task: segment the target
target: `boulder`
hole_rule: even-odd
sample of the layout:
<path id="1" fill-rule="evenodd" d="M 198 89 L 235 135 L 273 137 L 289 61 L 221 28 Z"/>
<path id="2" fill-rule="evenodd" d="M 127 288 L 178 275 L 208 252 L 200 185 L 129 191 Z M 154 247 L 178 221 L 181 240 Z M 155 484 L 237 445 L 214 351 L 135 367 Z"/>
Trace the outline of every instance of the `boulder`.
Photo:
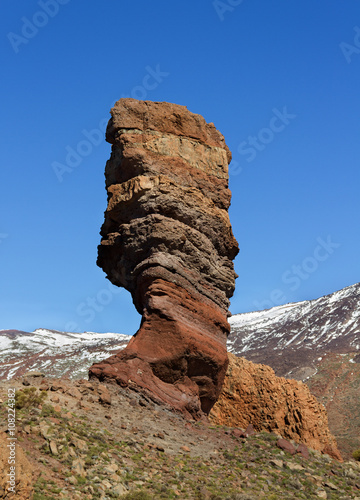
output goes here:
<path id="1" fill-rule="evenodd" d="M 235 286 L 235 274 L 232 261 L 238 252 L 238 246 L 232 232 L 228 214 L 231 195 L 228 186 L 228 164 L 231 159 L 231 154 L 221 133 L 201 116 L 190 112 L 185 106 L 125 98 L 117 102 L 112 111 L 105 138 L 112 144 L 112 153 L 105 170 L 108 204 L 102 229 L 97 262 L 112 283 L 125 288 L 131 293 L 135 307 L 142 316 L 140 328 L 124 350 L 90 368 L 89 376 L 104 381 L 114 380 L 120 385 L 143 390 L 153 399 L 194 418 L 209 412 L 219 396 L 228 363 L 226 341 L 230 328 L 227 320 L 229 301 Z"/>
<path id="2" fill-rule="evenodd" d="M 243 358 L 238 358 L 229 352 L 229 365 L 221 394 L 209 417 L 212 423 L 245 429 L 251 423 L 256 432 L 266 431 L 275 433 L 288 440 L 293 440 L 297 443 L 302 443 L 313 449 L 326 453 L 338 460 L 342 460 L 341 455 L 338 450 L 336 441 L 329 430 L 326 410 L 311 393 L 308 387 L 302 382 L 276 376 L 273 369 L 265 365 L 253 363 Z M 306 453 L 304 447 L 300 447 L 299 453 Z"/>

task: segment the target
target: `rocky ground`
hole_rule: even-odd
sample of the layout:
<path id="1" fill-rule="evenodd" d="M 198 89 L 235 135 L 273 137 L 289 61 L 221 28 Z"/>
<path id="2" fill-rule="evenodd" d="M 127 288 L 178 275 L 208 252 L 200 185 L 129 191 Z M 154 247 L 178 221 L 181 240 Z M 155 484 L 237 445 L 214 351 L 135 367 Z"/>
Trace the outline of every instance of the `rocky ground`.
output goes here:
<path id="1" fill-rule="evenodd" d="M 6 445 L 8 388 L 15 388 L 17 395 L 16 428 L 18 441 L 17 454 L 21 474 L 18 479 L 16 499 L 109 499 L 113 498 L 136 499 L 236 499 L 240 500 L 265 498 L 270 500 L 294 498 L 302 499 L 325 498 L 336 500 L 360 499 L 360 464 L 354 461 L 341 463 L 317 452 L 300 447 L 295 455 L 290 442 L 279 442 L 279 436 L 268 433 L 252 433 L 250 428 L 245 432 L 223 426 L 215 426 L 206 419 L 198 422 L 187 420 L 154 403 L 142 394 L 114 385 L 106 385 L 93 381 L 60 379 L 27 376 L 13 380 L 1 382 L 0 388 L 2 433 L 0 461 L 0 469 L 6 473 L 8 452 Z M 0 498 L 13 498 L 6 493 L 6 480 L 4 475 L 0 484 Z M 45 391 L 40 402 L 40 389 Z"/>

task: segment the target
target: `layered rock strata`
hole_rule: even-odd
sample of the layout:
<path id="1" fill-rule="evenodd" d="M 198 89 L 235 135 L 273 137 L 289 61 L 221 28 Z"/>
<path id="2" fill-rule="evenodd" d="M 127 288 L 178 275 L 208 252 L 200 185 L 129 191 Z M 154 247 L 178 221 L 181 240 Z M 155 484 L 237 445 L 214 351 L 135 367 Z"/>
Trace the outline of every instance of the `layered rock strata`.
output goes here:
<path id="1" fill-rule="evenodd" d="M 258 431 L 275 432 L 284 437 L 305 444 L 311 448 L 328 454 L 338 460 L 342 460 L 336 441 L 329 430 L 327 414 L 325 409 L 310 392 L 309 388 L 304 383 L 276 376 L 272 368 L 265 365 L 252 363 L 244 358 L 238 358 L 229 352 L 229 365 L 221 394 L 209 417 L 214 423 L 227 426 L 245 428 L 250 424 Z"/>
<path id="2" fill-rule="evenodd" d="M 238 246 L 232 232 L 228 214 L 231 196 L 228 186 L 228 164 L 231 159 L 231 154 L 222 135 L 212 123 L 207 124 L 202 116 L 189 112 L 185 106 L 130 99 L 120 99 L 111 111 L 112 116 L 107 127 L 106 138 L 112 145 L 112 153 L 105 170 L 108 204 L 101 232 L 102 240 L 98 250 L 98 263 L 113 284 L 126 288 L 131 294 L 136 308 L 142 316 L 140 328 L 123 351 L 90 368 L 89 376 L 105 380 L 114 380 L 121 385 L 143 389 L 153 398 L 194 417 L 199 417 L 203 412 L 208 413 L 218 398 L 228 365 L 226 341 L 230 328 L 227 320 L 229 300 L 234 291 L 235 275 L 232 261 L 238 252 Z"/>

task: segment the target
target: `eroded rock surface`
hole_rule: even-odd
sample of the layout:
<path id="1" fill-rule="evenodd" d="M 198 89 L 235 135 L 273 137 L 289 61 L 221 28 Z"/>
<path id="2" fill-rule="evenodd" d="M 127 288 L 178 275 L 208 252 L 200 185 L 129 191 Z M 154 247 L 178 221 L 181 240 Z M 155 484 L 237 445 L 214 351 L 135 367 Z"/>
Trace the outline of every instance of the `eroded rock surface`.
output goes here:
<path id="1" fill-rule="evenodd" d="M 209 412 L 219 395 L 228 364 L 226 341 L 229 330 L 227 319 L 229 300 L 234 291 L 235 275 L 232 261 L 238 252 L 238 245 L 233 235 L 228 215 L 231 194 L 228 188 L 228 164 L 232 157 L 222 135 L 213 125 L 179 105 L 121 98 L 111 111 L 106 137 L 112 145 L 112 153 L 105 170 L 108 204 L 101 232 L 102 238 L 98 253 L 98 264 L 106 273 L 111 282 L 130 291 L 136 308 L 142 316 L 140 328 L 125 350 L 90 368 L 89 376 L 105 380 L 113 379 L 122 386 L 133 386 L 149 392 L 153 398 L 195 417 Z"/>
<path id="2" fill-rule="evenodd" d="M 265 365 L 252 363 L 244 358 L 238 358 L 229 352 L 229 365 L 221 394 L 210 414 L 210 419 L 216 424 L 245 428 L 250 424 L 258 431 L 275 432 L 284 437 L 305 444 L 311 448 L 328 454 L 341 461 L 341 456 L 337 448 L 336 440 L 329 431 L 327 414 L 323 405 L 318 402 L 304 383 L 276 376 L 272 368 Z"/>

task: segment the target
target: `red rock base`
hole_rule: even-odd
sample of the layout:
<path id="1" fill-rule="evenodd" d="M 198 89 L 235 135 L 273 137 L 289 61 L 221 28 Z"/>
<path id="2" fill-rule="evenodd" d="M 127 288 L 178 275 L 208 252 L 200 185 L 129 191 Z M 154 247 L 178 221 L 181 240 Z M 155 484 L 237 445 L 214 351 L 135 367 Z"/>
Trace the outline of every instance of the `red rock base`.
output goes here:
<path id="1" fill-rule="evenodd" d="M 195 297 L 178 285 L 156 278 L 146 285 L 143 315 L 141 325 L 138 331 L 124 350 L 98 364 L 93 365 L 89 371 L 89 378 L 96 377 L 103 381 L 115 380 L 119 385 L 143 389 L 153 399 L 166 404 L 192 418 L 200 418 L 204 413 L 208 414 L 219 396 L 228 365 L 228 358 L 226 348 L 226 340 L 229 329 L 229 325 L 223 312 L 210 301 L 205 302 L 203 295 Z"/>

